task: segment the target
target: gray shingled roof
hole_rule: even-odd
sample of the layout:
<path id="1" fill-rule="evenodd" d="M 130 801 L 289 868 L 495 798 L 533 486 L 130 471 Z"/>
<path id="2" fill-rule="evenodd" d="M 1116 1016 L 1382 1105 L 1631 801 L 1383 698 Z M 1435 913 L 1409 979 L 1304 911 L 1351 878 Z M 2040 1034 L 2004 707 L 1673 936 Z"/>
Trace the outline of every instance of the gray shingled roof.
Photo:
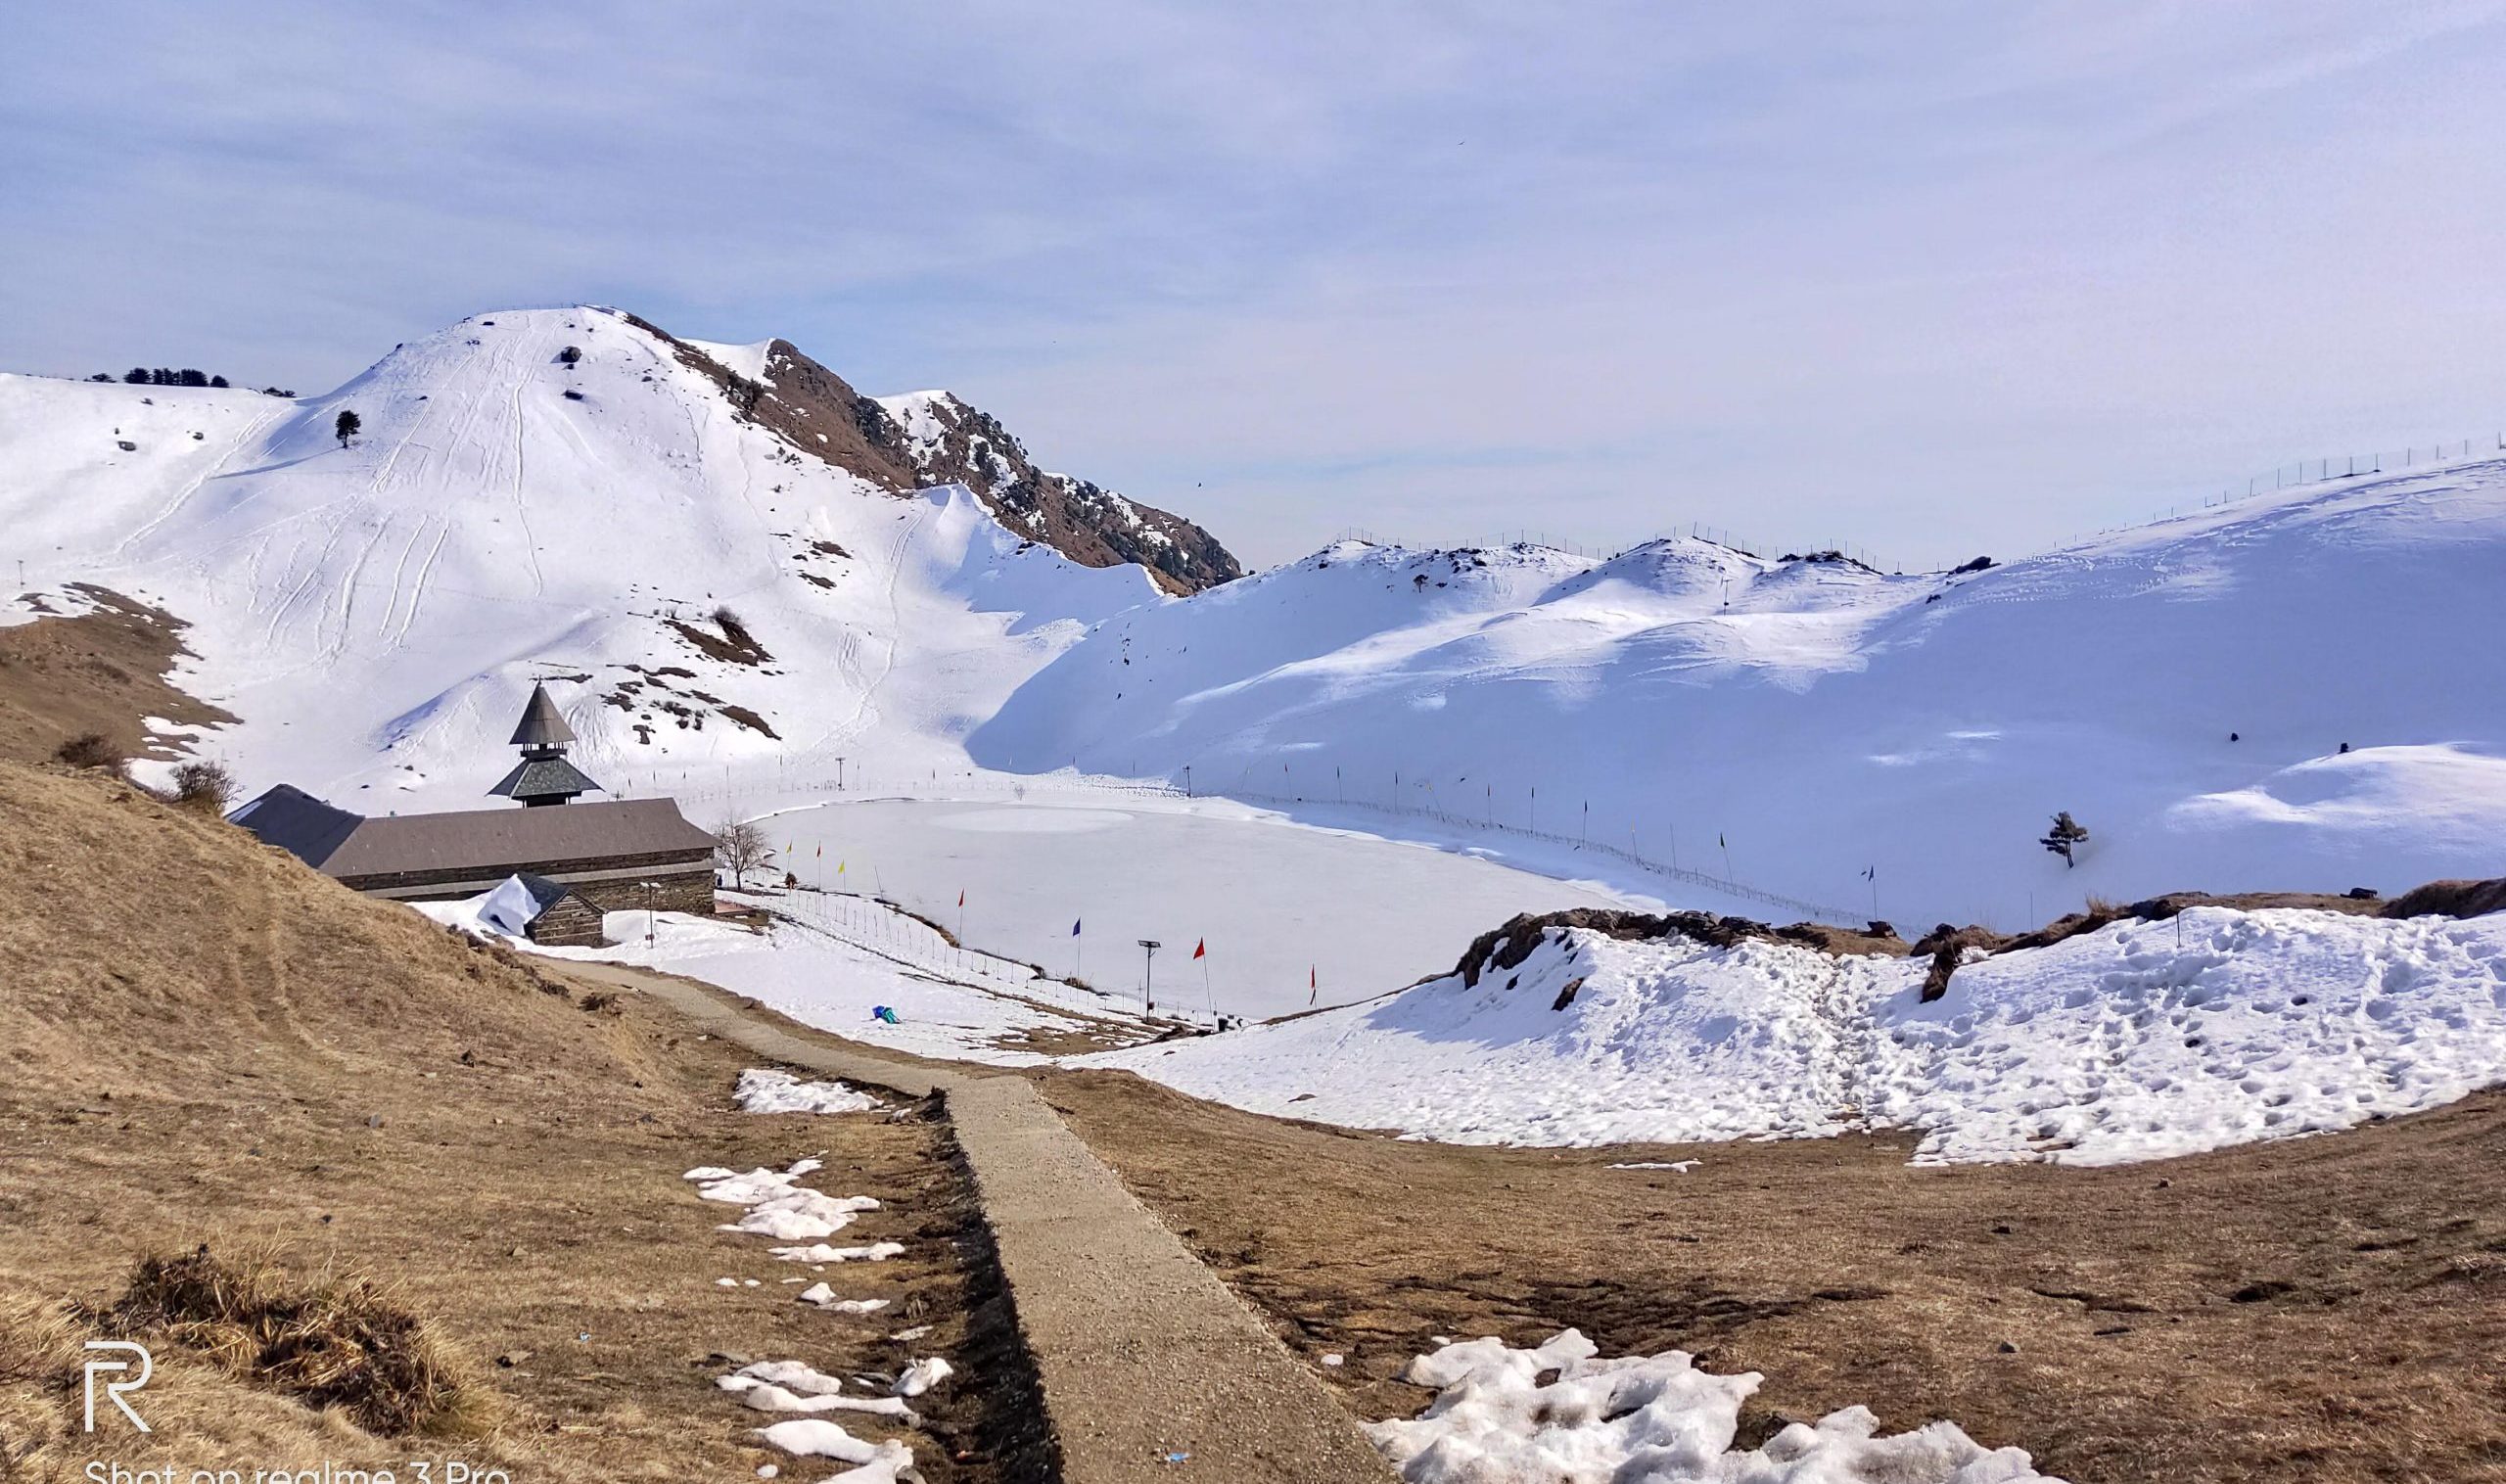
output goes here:
<path id="1" fill-rule="evenodd" d="M 490 795 L 524 799 L 553 796 L 570 796 L 600 789 L 599 785 L 562 757 L 528 758 L 487 791 Z"/>
<path id="2" fill-rule="evenodd" d="M 571 860 L 668 854 L 711 853 L 717 843 L 712 835 L 685 820 L 672 799 L 619 800 L 540 809 L 502 809 L 367 818 L 320 865 L 336 877 L 360 877 L 476 867 L 484 874 Z"/>
<path id="3" fill-rule="evenodd" d="M 570 743 L 578 739 L 541 684 L 535 683 L 532 696 L 510 741 L 514 746 L 550 746 Z"/>
<path id="4" fill-rule="evenodd" d="M 334 807 L 292 786 L 281 783 L 233 811 L 227 818 L 267 844 L 287 850 L 317 869 L 365 821 L 363 816 Z"/>

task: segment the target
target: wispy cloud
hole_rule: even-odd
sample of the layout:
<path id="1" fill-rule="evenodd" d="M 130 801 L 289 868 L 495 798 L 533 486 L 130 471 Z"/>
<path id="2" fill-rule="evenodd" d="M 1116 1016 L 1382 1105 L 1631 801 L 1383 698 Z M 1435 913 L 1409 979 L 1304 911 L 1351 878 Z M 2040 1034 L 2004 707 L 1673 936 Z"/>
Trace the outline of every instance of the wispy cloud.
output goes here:
<path id="1" fill-rule="evenodd" d="M 165 360 L 310 386 L 341 379 L 397 341 L 478 309 L 513 302 L 615 301 L 694 335 L 793 338 L 872 390 L 949 384 L 1000 414 L 1048 461 L 1191 511 L 1263 559 L 1288 555 L 1351 524 L 1430 539 L 1531 524 L 1604 543 L 1692 520 L 1930 556 L 2031 545 L 2131 516 L 2274 458 L 2474 431 L 2506 414 L 2493 387 L 2506 302 L 2490 286 L 2506 224 L 2499 5 L 2278 3 L 1728 7 L 1374 3 L 839 6 L 620 0 L 591 11 L 420 0 L 395 6 L 101 1 L 0 16 L 0 361 L 65 373 Z"/>

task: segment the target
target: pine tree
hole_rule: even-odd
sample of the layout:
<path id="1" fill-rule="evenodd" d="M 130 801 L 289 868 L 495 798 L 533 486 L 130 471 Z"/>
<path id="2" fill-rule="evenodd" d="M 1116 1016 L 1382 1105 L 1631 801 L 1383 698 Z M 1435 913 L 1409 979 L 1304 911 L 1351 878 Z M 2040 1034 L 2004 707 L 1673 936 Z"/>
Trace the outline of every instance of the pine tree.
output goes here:
<path id="1" fill-rule="evenodd" d="M 228 379 L 221 375 L 212 375 L 209 381 L 209 386 L 217 389 L 224 389 L 230 386 Z"/>
<path id="2" fill-rule="evenodd" d="M 122 379 L 125 384 L 140 385 L 149 384 L 149 370 L 144 367 L 135 367 L 123 375 Z"/>
<path id="3" fill-rule="evenodd" d="M 177 373 L 179 386 L 190 388 L 206 388 L 209 384 L 206 374 L 195 368 L 184 368 Z"/>
<path id="4" fill-rule="evenodd" d="M 355 411 L 344 409 L 339 413 L 335 422 L 335 436 L 345 449 L 351 438 L 361 431 L 361 420 Z"/>
<path id="5" fill-rule="evenodd" d="M 2049 833 L 2039 841 L 2049 851 L 2064 858 L 2067 867 L 2075 866 L 2074 846 L 2089 839 L 2089 831 L 2077 823 L 2066 811 L 2057 813 Z"/>

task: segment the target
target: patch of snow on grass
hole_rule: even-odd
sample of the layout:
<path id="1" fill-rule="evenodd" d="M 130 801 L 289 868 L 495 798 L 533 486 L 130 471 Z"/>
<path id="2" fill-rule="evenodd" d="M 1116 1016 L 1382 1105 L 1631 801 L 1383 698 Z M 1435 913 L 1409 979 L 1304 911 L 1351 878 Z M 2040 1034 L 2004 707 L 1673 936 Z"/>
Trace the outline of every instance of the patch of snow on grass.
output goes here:
<path id="1" fill-rule="evenodd" d="M 839 1082 L 808 1082 L 788 1072 L 769 1069 L 748 1069 L 740 1075 L 734 1093 L 744 1111 L 752 1113 L 797 1113 L 833 1114 L 871 1111 L 883 1106 L 878 1099 Z"/>
<path id="2" fill-rule="evenodd" d="M 1722 1376 L 1695 1369 L 1689 1352 L 1600 1360 L 1594 1343 L 1571 1328 L 1533 1348 L 1511 1348 L 1493 1337 L 1453 1344 L 1414 1359 L 1402 1378 L 1439 1391 L 1419 1418 L 1372 1423 L 1366 1431 L 1409 1484 L 2011 1484 L 2047 1480 L 2019 1449 L 1986 1450 L 1946 1420 L 1889 1437 L 1879 1437 L 1877 1417 L 1858 1405 L 1831 1414 L 1814 1424 L 1790 1423 L 1757 1450 L 1735 1451 L 1740 1407 L 1762 1381 L 1755 1371 Z"/>
<path id="3" fill-rule="evenodd" d="M 910 1451 L 903 1444 L 892 1440 L 875 1444 L 853 1436 L 835 1422 L 814 1418 L 797 1418 L 758 1429 L 756 1434 L 766 1443 L 794 1456 L 823 1458 L 859 1466 L 830 1477 L 824 1484 L 897 1484 L 898 1477 L 913 1467 Z"/>
<path id="4" fill-rule="evenodd" d="M 772 1256 L 782 1260 L 812 1264 L 838 1264 L 853 1261 L 883 1262 L 902 1254 L 905 1249 L 901 1243 L 890 1241 L 859 1246 L 836 1247 L 821 1243 L 781 1247 L 769 1249 Z"/>
<path id="5" fill-rule="evenodd" d="M 762 1234 L 788 1242 L 806 1241 L 829 1235 L 851 1224 L 860 1212 L 878 1209 L 877 1199 L 863 1196 L 835 1197 L 798 1185 L 798 1177 L 820 1168 L 816 1160 L 804 1160 L 784 1172 L 760 1169 L 741 1174 L 710 1166 L 687 1172 L 683 1179 L 699 1183 L 698 1194 L 703 1199 L 745 1206 L 748 1210 L 738 1222 L 722 1225 L 719 1229 Z"/>
<path id="6" fill-rule="evenodd" d="M 850 1300 L 838 1299 L 828 1284 L 822 1282 L 812 1285 L 796 1296 L 797 1300 L 828 1312 L 850 1314 L 869 1314 L 888 1307 L 889 1301 L 883 1298 Z"/>

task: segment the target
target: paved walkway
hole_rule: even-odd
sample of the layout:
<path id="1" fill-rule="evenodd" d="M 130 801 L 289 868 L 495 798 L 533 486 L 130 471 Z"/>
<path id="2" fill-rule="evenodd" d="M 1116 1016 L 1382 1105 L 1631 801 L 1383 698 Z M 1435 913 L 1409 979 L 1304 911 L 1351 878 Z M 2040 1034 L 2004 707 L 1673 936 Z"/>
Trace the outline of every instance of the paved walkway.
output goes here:
<path id="1" fill-rule="evenodd" d="M 1037 1365 L 1069 1484 L 1182 1484 L 1195 1479 L 1233 1484 L 1384 1484 L 1392 1473 L 1332 1396 L 1061 1121 L 1027 1080 L 974 1067 L 944 1068 L 887 1057 L 793 1033 L 698 983 L 616 964 L 566 963 L 565 971 L 654 996 L 712 1033 L 775 1061 L 914 1096 L 942 1094 L 994 1235 L 1025 1341 Z"/>

